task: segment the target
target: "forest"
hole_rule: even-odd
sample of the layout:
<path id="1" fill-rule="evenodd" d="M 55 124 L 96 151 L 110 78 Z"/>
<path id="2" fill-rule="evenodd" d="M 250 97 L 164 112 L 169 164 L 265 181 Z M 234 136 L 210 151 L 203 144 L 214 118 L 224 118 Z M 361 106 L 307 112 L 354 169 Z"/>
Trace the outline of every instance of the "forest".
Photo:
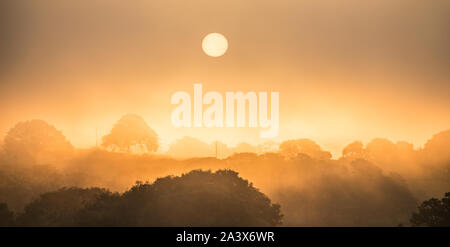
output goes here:
<path id="1" fill-rule="evenodd" d="M 311 139 L 294 139 L 268 145 L 254 146 L 244 143 L 232 148 L 218 142 L 209 144 L 192 137 L 185 137 L 172 144 L 166 153 L 156 152 L 159 148 L 157 133 L 138 115 L 128 114 L 119 119 L 109 134 L 103 137 L 101 146 L 84 149 L 75 148 L 57 127 L 42 120 L 31 120 L 18 123 L 9 130 L 0 144 L 0 226 L 450 226 L 450 143 L 450 129 L 432 135 L 423 147 L 416 148 L 408 142 L 393 142 L 386 139 L 376 138 L 365 144 L 359 141 L 348 144 L 342 151 L 341 157 L 334 157 Z"/>

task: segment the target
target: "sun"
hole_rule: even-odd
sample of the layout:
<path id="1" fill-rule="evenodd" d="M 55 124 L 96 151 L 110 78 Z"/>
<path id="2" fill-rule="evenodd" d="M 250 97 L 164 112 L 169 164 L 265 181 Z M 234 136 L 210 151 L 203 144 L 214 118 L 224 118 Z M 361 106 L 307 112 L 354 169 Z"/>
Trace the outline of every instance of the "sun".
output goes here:
<path id="1" fill-rule="evenodd" d="M 202 48 L 204 52 L 208 55 L 212 57 L 218 57 L 224 55 L 228 48 L 228 42 L 224 35 L 217 33 L 211 33 L 207 35 L 203 38 L 202 44 Z"/>

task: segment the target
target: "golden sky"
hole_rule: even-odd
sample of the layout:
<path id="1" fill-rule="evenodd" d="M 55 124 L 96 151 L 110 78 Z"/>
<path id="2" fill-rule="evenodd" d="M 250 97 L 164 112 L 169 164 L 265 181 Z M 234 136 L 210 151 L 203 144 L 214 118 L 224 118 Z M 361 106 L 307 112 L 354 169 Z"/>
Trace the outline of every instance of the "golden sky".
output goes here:
<path id="1" fill-rule="evenodd" d="M 204 91 L 280 91 L 280 134 L 276 141 L 297 138 L 311 138 L 335 155 L 347 144 L 355 140 L 367 141 L 376 137 L 385 137 L 394 141 L 405 140 L 420 146 L 434 134 L 450 127 L 450 35 L 450 2 L 445 0 L 369 0 L 365 1 L 311 0 L 305 1 L 283 0 L 174 1 L 112 0 L 77 1 L 43 0 L 39 1 L 7 0 L 1 2 L 0 85 L 0 136 L 4 135 L 16 122 L 36 118 L 45 120 L 60 129 L 76 147 L 94 146 L 96 127 L 100 136 L 106 134 L 120 117 L 127 113 L 138 113 L 159 134 L 163 147 L 178 138 L 188 135 L 207 141 L 220 140 L 231 145 L 241 142 L 260 143 L 258 129 L 200 129 L 172 128 L 170 115 L 174 106 L 170 104 L 170 96 L 177 91 L 192 92 L 194 83 L 202 83 Z M 230 43 L 226 54 L 217 58 L 206 56 L 201 49 L 201 42 L 206 34 L 216 32 L 224 34 Z"/>

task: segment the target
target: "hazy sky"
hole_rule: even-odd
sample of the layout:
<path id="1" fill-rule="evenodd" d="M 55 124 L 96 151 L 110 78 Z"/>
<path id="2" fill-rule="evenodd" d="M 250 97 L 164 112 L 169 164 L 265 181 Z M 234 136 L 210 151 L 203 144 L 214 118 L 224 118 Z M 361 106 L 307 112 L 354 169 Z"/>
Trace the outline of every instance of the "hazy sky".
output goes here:
<path id="1" fill-rule="evenodd" d="M 446 0 L 341 0 L 277 1 L 257 0 L 199 1 L 89 0 L 41 0 L 37 1 L 5 0 L 0 2 L 0 137 L 4 135 L 16 122 L 36 118 L 45 120 L 59 128 L 77 148 L 95 145 L 95 128 L 100 136 L 106 134 L 117 120 L 126 113 L 136 113 L 142 116 L 159 135 L 164 146 L 177 138 L 187 135 L 210 141 L 217 139 L 229 144 L 243 142 L 260 143 L 259 129 L 176 129 L 171 126 L 170 115 L 174 106 L 170 104 L 170 96 L 177 91 L 186 91 L 192 94 L 192 84 L 201 82 L 205 91 L 280 91 L 280 134 L 276 141 L 297 138 L 311 138 L 336 155 L 345 145 L 355 140 L 367 141 L 375 137 L 385 137 L 394 141 L 405 140 L 421 146 L 433 134 L 450 127 L 450 1 Z M 201 42 L 204 36 L 212 32 L 221 33 L 227 37 L 230 47 L 224 56 L 217 58 L 208 57 L 201 51 Z"/>

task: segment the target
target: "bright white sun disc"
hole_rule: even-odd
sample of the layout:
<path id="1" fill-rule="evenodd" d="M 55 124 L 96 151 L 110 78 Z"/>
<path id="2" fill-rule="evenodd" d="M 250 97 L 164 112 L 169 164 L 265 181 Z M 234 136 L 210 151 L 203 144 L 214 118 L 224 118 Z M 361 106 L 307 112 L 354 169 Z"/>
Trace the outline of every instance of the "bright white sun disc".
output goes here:
<path id="1" fill-rule="evenodd" d="M 228 45 L 227 39 L 222 34 L 216 33 L 211 33 L 207 35 L 206 35 L 202 42 L 202 48 L 204 52 L 208 55 L 213 57 L 217 57 L 221 56 L 227 51 Z"/>

